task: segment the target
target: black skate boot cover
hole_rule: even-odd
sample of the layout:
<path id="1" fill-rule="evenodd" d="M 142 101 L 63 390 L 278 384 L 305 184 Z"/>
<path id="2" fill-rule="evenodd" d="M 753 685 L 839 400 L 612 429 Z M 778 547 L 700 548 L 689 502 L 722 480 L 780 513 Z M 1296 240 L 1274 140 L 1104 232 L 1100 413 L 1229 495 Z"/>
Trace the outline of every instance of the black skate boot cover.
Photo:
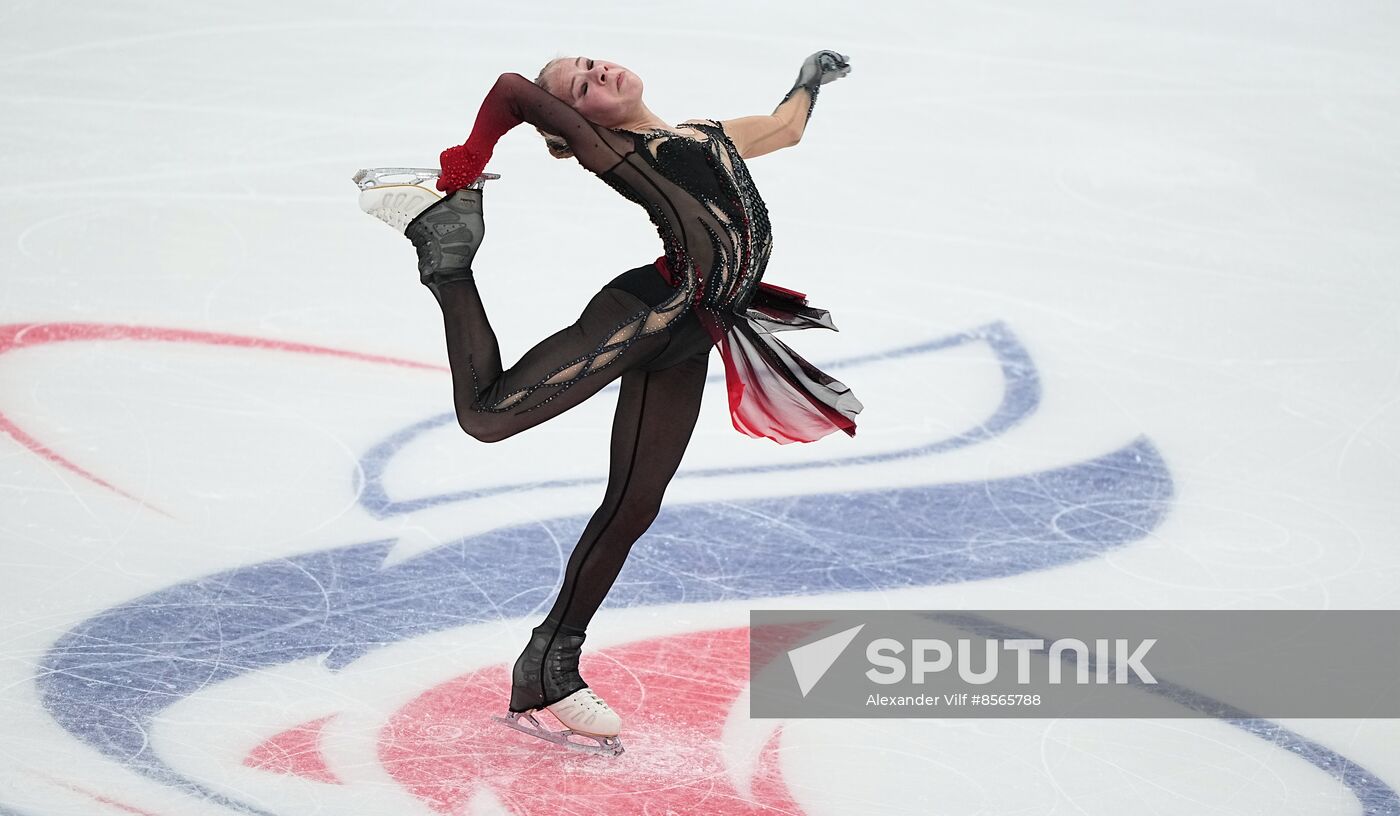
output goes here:
<path id="1" fill-rule="evenodd" d="M 543 708 L 559 701 L 588 686 L 582 679 L 578 671 L 581 647 L 586 635 L 582 633 L 573 635 L 549 621 L 533 630 L 531 640 L 513 668 L 510 711 L 517 712 Z"/>
<path id="2" fill-rule="evenodd" d="M 437 287 L 445 283 L 472 278 L 471 264 L 484 236 L 485 231 L 482 204 L 482 189 L 460 189 L 428 207 L 408 224 L 404 233 L 412 242 L 417 252 L 420 281 L 436 293 Z"/>

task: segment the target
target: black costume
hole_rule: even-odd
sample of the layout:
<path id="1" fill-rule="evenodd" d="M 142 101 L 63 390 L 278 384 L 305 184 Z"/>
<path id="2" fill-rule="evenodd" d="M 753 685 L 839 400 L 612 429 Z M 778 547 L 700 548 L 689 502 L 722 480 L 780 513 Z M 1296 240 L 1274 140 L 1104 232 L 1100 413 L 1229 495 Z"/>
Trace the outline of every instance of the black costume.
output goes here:
<path id="1" fill-rule="evenodd" d="M 580 164 L 646 210 L 664 244 L 664 257 L 623 273 L 600 289 L 573 324 L 544 339 L 506 371 L 469 267 L 478 240 L 463 224 L 480 224 L 480 191 L 460 191 L 421 214 L 406 232 L 420 248 L 420 267 L 442 305 L 459 422 L 469 434 L 486 441 L 503 439 L 575 406 L 620 376 L 622 381 L 613 428 L 609 478 L 605 497 L 572 553 L 557 600 L 516 667 L 512 711 L 544 707 L 585 686 L 575 670 L 583 632 L 618 575 L 630 548 L 657 516 L 666 486 L 678 468 L 698 415 L 711 346 L 719 342 L 725 361 L 731 412 L 737 430 L 782 442 L 809 441 L 838 429 L 854 435 L 853 417 L 862 407 L 845 386 L 816 369 L 772 336 L 771 331 L 833 326 L 826 311 L 809 307 L 801 293 L 761 283 L 772 245 L 768 214 L 737 148 L 716 120 L 690 120 L 691 135 L 662 130 L 640 133 L 602 128 L 523 76 L 505 73 L 490 90 L 467 144 L 444 152 L 442 190 L 454 191 L 478 176 L 499 137 L 523 121 L 564 139 Z M 539 672 L 552 660 L 565 666 L 568 682 L 547 682 Z M 466 262 L 431 284 L 433 272 L 452 259 L 455 245 Z M 452 207 L 475 217 L 476 221 L 453 220 Z"/>

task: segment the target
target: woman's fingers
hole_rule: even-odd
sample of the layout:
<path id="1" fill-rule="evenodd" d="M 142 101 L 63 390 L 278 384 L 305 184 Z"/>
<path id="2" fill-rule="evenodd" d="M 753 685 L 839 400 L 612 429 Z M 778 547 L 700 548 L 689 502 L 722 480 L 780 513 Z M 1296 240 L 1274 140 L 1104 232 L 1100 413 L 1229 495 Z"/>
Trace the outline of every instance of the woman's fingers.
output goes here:
<path id="1" fill-rule="evenodd" d="M 825 50 L 818 53 L 818 59 L 822 72 L 821 82 L 824 84 L 838 78 L 844 77 L 850 73 L 849 57 L 833 50 Z"/>

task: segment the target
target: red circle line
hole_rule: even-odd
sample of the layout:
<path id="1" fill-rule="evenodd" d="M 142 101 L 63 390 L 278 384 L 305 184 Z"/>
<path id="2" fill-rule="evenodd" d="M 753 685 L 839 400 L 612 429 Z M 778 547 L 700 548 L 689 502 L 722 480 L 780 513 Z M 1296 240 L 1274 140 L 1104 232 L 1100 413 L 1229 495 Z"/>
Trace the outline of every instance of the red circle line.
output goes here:
<path id="1" fill-rule="evenodd" d="M 406 368 L 447 371 L 445 367 L 411 360 L 310 344 L 245 335 L 165 327 L 102 323 L 67 322 L 0 324 L 0 354 L 59 342 L 128 341 L 183 343 L 266 350 L 333 357 Z M 91 482 L 164 515 L 169 514 L 86 469 L 34 437 L 0 410 L 0 432 L 8 435 L 34 454 Z"/>

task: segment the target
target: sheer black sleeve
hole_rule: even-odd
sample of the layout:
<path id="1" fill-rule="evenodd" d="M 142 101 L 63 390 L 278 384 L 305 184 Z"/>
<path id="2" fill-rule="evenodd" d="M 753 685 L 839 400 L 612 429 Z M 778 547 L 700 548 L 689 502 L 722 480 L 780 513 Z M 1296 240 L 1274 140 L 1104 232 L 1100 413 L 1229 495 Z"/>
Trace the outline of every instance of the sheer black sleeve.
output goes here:
<path id="1" fill-rule="evenodd" d="M 601 174 L 614 167 L 636 148 L 632 139 L 591 122 L 576 110 L 520 74 L 507 73 L 500 76 L 483 102 L 471 134 L 464 146 L 467 153 L 479 160 L 483 167 L 501 136 L 522 122 L 527 122 L 564 140 L 580 164 L 595 174 Z"/>

